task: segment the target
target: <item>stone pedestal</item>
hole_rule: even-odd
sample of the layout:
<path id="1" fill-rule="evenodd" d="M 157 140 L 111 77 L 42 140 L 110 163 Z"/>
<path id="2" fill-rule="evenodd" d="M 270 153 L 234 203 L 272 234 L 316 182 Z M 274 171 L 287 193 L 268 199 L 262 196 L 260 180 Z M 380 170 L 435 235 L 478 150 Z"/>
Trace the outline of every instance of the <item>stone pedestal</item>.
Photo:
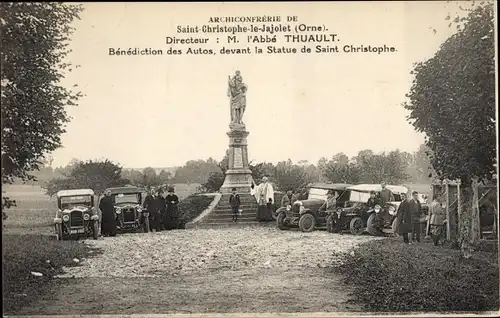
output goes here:
<path id="1" fill-rule="evenodd" d="M 222 194 L 230 193 L 232 188 L 236 188 L 238 193 L 244 194 L 245 193 L 250 193 L 250 188 L 253 182 L 253 180 L 249 166 L 248 157 L 247 140 L 246 138 L 249 134 L 246 129 L 244 124 L 230 124 L 230 130 L 227 134 L 229 137 L 229 168 L 226 172 L 225 180 L 221 188 Z"/>

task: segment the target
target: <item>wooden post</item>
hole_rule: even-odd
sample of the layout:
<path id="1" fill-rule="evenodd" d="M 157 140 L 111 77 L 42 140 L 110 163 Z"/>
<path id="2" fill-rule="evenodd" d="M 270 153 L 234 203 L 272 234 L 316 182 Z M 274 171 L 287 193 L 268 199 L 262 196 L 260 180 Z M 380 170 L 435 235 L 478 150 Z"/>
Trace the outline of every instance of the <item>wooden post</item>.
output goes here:
<path id="1" fill-rule="evenodd" d="M 449 194 L 450 196 L 449 190 L 449 186 L 447 182 L 445 185 L 446 204 L 446 208 L 447 224 L 447 240 L 449 241 L 451 240 L 451 236 L 450 213 L 450 203 Z"/>

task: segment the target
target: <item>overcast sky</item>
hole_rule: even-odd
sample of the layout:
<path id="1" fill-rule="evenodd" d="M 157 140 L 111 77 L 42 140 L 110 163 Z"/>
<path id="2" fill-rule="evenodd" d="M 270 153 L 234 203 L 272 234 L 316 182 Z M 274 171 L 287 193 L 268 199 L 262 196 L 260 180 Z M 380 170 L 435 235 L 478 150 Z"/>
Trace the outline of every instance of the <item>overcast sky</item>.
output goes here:
<path id="1" fill-rule="evenodd" d="M 78 84 L 85 95 L 78 107 L 68 108 L 68 114 L 73 118 L 62 138 L 63 147 L 53 153 L 55 166 L 66 165 L 72 158 L 91 159 L 108 158 L 126 167 L 161 167 L 183 165 L 187 160 L 213 158 L 220 160 L 228 147 L 229 101 L 227 95 L 227 77 L 240 69 L 244 81 L 249 87 L 244 121 L 250 134 L 248 138 L 250 159 L 258 161 L 305 160 L 315 163 L 322 156 L 331 157 L 334 153 L 343 152 L 350 156 L 367 147 L 377 152 L 398 149 L 414 152 L 423 141 L 423 136 L 416 133 L 406 120 L 407 112 L 401 105 L 411 85 L 412 64 L 430 58 L 453 32 L 445 18 L 449 12 L 456 12 L 457 3 L 435 2 L 397 2 L 360 3 L 202 3 L 86 3 L 80 21 L 75 22 L 76 31 L 72 37 L 70 61 L 81 66 L 67 76 L 67 85 Z M 281 15 L 297 15 L 301 23 L 326 26 L 330 32 L 338 34 L 340 47 L 346 44 L 383 45 L 394 46 L 399 51 L 388 54 L 362 53 L 354 54 L 237 55 L 127 56 L 108 56 L 108 48 L 126 49 L 130 47 L 166 49 L 165 36 L 180 36 L 174 32 L 177 25 L 204 25 L 211 16 L 243 16 Z M 213 42 L 216 36 L 208 35 Z"/>

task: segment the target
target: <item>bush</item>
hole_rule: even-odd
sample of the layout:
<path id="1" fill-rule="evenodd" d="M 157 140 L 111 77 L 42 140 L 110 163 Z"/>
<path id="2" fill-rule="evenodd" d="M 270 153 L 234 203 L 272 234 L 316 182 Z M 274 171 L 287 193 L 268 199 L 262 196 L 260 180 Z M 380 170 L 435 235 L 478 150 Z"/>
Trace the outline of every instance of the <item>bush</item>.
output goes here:
<path id="1" fill-rule="evenodd" d="M 51 282 L 56 274 L 62 273 L 61 267 L 75 265 L 73 259 L 86 257 L 90 249 L 85 245 L 77 241 L 57 241 L 52 239 L 48 236 L 40 235 L 16 235 L 2 234 L 2 241 L 3 253 L 2 258 L 3 267 L 4 299 L 4 313 L 13 313 L 24 305 L 37 299 L 44 291 Z M 36 277 L 31 274 L 32 271 L 42 273 L 43 277 Z M 50 263 L 46 262 L 48 259 Z"/>
<path id="2" fill-rule="evenodd" d="M 445 311 L 497 311 L 499 307 L 499 288 L 498 284 L 499 276 L 497 254 L 481 253 L 476 253 L 473 258 L 467 260 L 462 258 L 459 251 L 446 248 L 442 246 L 435 247 L 430 243 L 421 243 L 409 246 L 398 240 L 388 239 L 365 243 L 352 254 L 348 255 L 345 262 L 334 270 L 339 272 L 345 276 L 345 283 L 354 287 L 354 300 L 363 304 L 366 311 L 388 312 Z"/>
<path id="3" fill-rule="evenodd" d="M 191 195 L 179 202 L 179 210 L 185 221 L 188 222 L 195 218 L 203 212 L 210 205 L 214 198 L 213 197 L 209 197 L 202 195 L 198 195 L 194 194 L 196 195 Z"/>

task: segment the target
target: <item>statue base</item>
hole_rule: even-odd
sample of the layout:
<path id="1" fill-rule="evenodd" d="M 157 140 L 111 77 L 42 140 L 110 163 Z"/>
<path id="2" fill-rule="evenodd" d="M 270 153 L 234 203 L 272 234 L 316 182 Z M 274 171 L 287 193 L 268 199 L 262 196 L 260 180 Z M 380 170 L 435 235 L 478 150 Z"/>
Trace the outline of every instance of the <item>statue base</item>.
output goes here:
<path id="1" fill-rule="evenodd" d="M 229 137 L 229 168 L 226 172 L 225 180 L 220 190 L 224 194 L 232 192 L 232 188 L 236 188 L 238 193 L 250 193 L 251 186 L 253 183 L 252 173 L 250 169 L 249 170 L 247 143 L 246 137 L 249 135 L 244 124 L 234 123 L 230 123 L 230 130 L 227 134 Z"/>

